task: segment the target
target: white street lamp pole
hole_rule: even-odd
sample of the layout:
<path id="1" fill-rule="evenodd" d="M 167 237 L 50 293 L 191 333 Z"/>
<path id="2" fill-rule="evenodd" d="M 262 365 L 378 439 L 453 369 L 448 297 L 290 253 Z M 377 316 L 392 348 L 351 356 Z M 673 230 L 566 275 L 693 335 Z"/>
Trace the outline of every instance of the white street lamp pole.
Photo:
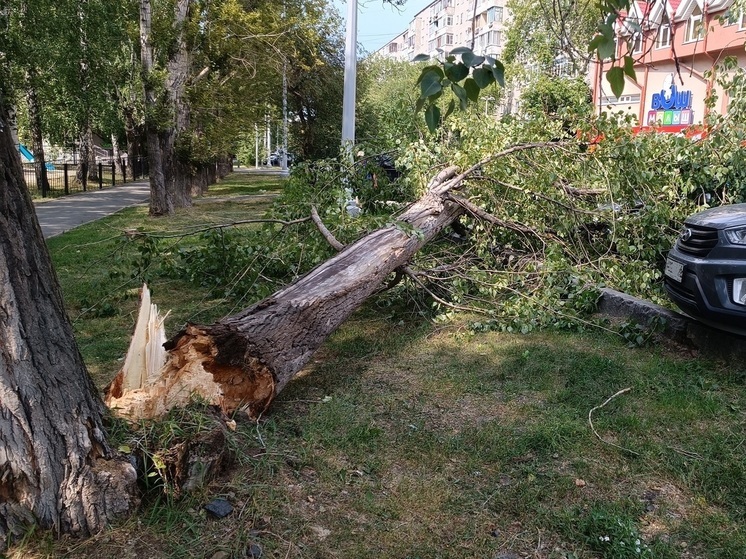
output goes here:
<path id="1" fill-rule="evenodd" d="M 287 156 L 288 144 L 288 124 L 287 101 L 287 60 L 284 56 L 283 65 L 283 88 L 282 92 L 283 116 L 283 130 L 282 151 L 280 163 L 283 174 L 288 174 L 288 160 Z M 285 21 L 286 11 L 285 2 L 283 2 L 282 20 Z"/>
<path id="2" fill-rule="evenodd" d="M 352 151 L 355 141 L 355 115 L 356 93 L 356 69 L 357 61 L 356 57 L 357 37 L 357 14 L 358 4 L 357 0 L 347 0 L 348 4 L 346 30 L 345 64 L 344 77 L 343 113 L 342 126 L 342 147 L 347 151 L 350 158 L 352 158 Z"/>
<path id="3" fill-rule="evenodd" d="M 258 124 L 255 123 L 255 168 L 259 169 L 259 137 Z"/>
<path id="4" fill-rule="evenodd" d="M 281 168 L 283 173 L 288 174 L 288 159 L 287 155 L 288 145 L 288 125 L 287 102 L 287 62 L 284 60 L 283 67 L 283 143 L 281 159 Z"/>

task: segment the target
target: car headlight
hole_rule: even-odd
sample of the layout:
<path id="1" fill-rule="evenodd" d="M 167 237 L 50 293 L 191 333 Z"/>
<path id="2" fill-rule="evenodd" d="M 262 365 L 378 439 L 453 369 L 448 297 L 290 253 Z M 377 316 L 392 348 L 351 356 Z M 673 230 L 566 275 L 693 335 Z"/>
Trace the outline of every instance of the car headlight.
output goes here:
<path id="1" fill-rule="evenodd" d="M 746 305 L 746 278 L 738 278 L 733 280 L 733 299 L 734 303 L 741 305 Z"/>
<path id="2" fill-rule="evenodd" d="M 746 227 L 739 227 L 741 228 L 726 229 L 724 232 L 726 237 L 730 243 L 742 245 L 746 245 Z"/>

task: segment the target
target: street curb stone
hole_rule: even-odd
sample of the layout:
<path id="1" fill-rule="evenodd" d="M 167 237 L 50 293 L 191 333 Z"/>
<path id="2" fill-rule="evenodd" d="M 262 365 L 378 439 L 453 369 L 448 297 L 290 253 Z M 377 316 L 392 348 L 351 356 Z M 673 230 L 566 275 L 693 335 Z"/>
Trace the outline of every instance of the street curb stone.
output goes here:
<path id="1" fill-rule="evenodd" d="M 698 350 L 702 355 L 735 364 L 743 364 L 746 359 L 746 338 L 741 336 L 713 328 L 684 315 L 642 299 L 604 287 L 601 292 L 598 308 L 599 312 L 605 316 L 631 319 L 640 324 L 647 325 L 656 318 L 663 319 L 664 323 L 659 335 L 678 344 Z"/>

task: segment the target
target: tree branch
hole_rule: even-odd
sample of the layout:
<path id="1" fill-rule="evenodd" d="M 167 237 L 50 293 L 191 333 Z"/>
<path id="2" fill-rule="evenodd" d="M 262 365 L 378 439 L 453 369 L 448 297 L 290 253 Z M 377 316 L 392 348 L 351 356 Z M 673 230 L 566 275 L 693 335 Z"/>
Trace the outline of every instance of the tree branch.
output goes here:
<path id="1" fill-rule="evenodd" d="M 311 206 L 311 218 L 326 241 L 337 251 L 342 251 L 345 247 L 345 245 L 338 241 L 323 223 L 319 215 L 315 206 Z"/>
<path id="2" fill-rule="evenodd" d="M 525 235 L 531 235 L 544 242 L 543 236 L 536 230 L 523 224 L 515 222 L 502 220 L 469 201 L 449 194 L 448 198 L 461 206 L 468 212 L 478 218 L 500 227 L 506 228 Z M 551 233 L 547 236 L 553 236 Z"/>
<path id="3" fill-rule="evenodd" d="M 124 234 L 132 238 L 143 237 L 147 237 L 156 239 L 179 238 L 217 229 L 222 229 L 241 225 L 261 223 L 272 223 L 279 224 L 285 227 L 302 223 L 309 221 L 312 217 L 305 217 L 292 220 L 268 219 L 252 219 L 235 221 L 227 223 L 201 227 L 187 231 L 175 233 L 157 234 L 131 230 L 125 230 Z"/>
<path id="4" fill-rule="evenodd" d="M 418 278 L 416 273 L 407 266 L 403 266 L 401 269 L 403 273 L 413 281 L 422 289 L 428 293 L 437 303 L 450 308 L 466 312 L 475 313 L 487 314 L 487 312 L 481 309 L 474 307 L 467 307 L 451 303 L 441 298 L 434 293 Z"/>

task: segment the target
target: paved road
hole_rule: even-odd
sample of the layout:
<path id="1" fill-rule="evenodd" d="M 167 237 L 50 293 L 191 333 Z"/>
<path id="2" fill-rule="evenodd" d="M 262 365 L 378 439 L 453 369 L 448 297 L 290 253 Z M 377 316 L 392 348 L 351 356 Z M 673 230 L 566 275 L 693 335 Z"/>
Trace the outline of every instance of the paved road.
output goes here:
<path id="1" fill-rule="evenodd" d="M 54 199 L 35 202 L 36 213 L 41 226 L 44 237 L 49 238 L 63 233 L 83 224 L 91 222 L 116 212 L 127 207 L 142 203 L 147 203 L 149 198 L 149 185 L 147 181 L 124 184 L 100 190 L 95 190 Z"/>
<path id="2" fill-rule="evenodd" d="M 35 200 L 36 213 L 41 226 L 44 237 L 49 238 L 63 233 L 81 225 L 94 221 L 128 207 L 149 201 L 149 181 L 141 181 L 119 185 L 101 190 L 94 190 L 49 200 Z M 287 175 L 278 168 L 262 168 L 243 167 L 234 169 L 235 173 L 241 173 L 265 175 Z"/>

